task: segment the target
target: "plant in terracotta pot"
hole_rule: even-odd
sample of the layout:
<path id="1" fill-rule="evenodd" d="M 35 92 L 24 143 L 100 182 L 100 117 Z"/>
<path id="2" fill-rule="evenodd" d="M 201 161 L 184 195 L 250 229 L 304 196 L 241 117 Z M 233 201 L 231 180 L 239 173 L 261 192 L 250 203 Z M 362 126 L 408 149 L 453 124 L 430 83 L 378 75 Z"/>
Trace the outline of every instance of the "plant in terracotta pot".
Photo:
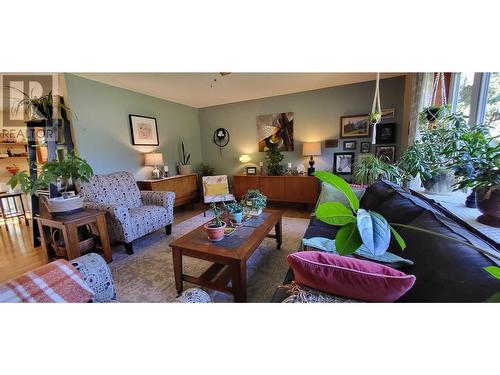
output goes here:
<path id="1" fill-rule="evenodd" d="M 204 227 L 208 234 L 208 239 L 213 242 L 221 241 L 224 237 L 224 231 L 226 224 L 222 219 L 222 209 L 216 206 L 215 203 L 211 203 L 211 208 L 214 214 L 214 218 L 209 222 L 204 225 Z"/>
<path id="2" fill-rule="evenodd" d="M 185 151 L 185 146 L 182 140 L 181 142 L 181 146 L 182 158 L 181 160 L 177 162 L 178 166 L 179 172 L 182 175 L 187 175 L 192 173 L 192 166 L 190 163 L 190 154 Z"/>
<path id="3" fill-rule="evenodd" d="M 477 208 L 481 211 L 482 215 L 477 220 L 482 223 L 500 228 L 500 144 L 497 138 L 489 136 L 489 128 L 482 126 L 476 126 L 470 131 L 461 135 L 452 160 L 450 164 L 454 170 L 457 181 L 454 186 L 456 190 L 466 188 L 470 188 L 475 192 Z"/>
<path id="4" fill-rule="evenodd" d="M 224 208 L 229 215 L 230 219 L 237 224 L 241 224 L 243 218 L 244 206 L 243 204 L 235 201 L 236 202 L 228 202 L 230 203 L 223 202 L 223 204 Z"/>
<path id="5" fill-rule="evenodd" d="M 38 194 L 39 190 L 48 188 L 50 184 L 61 185 L 60 189 L 61 197 L 51 198 L 47 200 L 47 207 L 50 212 L 55 215 L 63 215 L 83 209 L 83 198 L 77 195 L 71 195 L 68 191 L 72 183 L 77 180 L 88 182 L 93 173 L 91 166 L 83 159 L 71 153 L 62 160 L 55 160 L 41 165 L 39 172 L 37 177 L 32 177 L 25 171 L 17 172 L 8 182 L 13 190 L 19 184 L 23 193 L 32 194 Z"/>
<path id="6" fill-rule="evenodd" d="M 248 190 L 246 194 L 243 196 L 242 201 L 244 204 L 250 208 L 250 215 L 257 216 L 261 214 L 263 209 L 267 206 L 267 197 L 258 190 Z"/>

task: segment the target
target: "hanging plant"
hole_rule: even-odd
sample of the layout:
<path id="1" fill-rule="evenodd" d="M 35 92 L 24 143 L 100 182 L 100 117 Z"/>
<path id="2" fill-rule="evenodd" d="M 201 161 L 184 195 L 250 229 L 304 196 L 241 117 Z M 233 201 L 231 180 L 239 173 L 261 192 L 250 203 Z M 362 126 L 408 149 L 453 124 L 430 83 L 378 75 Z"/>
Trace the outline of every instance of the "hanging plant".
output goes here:
<path id="1" fill-rule="evenodd" d="M 447 100 L 446 96 L 445 87 L 444 73 L 440 72 L 435 75 L 433 84 L 431 101 L 429 106 L 423 108 L 423 109 L 419 114 L 419 125 L 434 124 L 447 117 L 450 108 L 447 104 Z M 438 94 L 438 84 L 440 87 L 441 101 L 441 105 L 435 105 L 436 98 Z"/>
<path id="2" fill-rule="evenodd" d="M 380 73 L 377 73 L 376 80 L 376 85 L 374 97 L 371 112 L 368 116 L 368 122 L 373 126 L 372 137 L 372 144 L 376 144 L 376 135 L 377 127 L 376 129 L 377 124 L 381 121 L 382 115 L 380 100 L 380 92 L 379 88 L 380 78 Z"/>

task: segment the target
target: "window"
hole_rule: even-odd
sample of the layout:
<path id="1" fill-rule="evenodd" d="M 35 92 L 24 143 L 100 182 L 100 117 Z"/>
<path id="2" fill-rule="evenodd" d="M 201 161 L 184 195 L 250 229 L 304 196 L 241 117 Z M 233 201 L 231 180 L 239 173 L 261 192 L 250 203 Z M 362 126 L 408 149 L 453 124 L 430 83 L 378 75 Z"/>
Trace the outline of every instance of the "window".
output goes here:
<path id="1" fill-rule="evenodd" d="M 491 73 L 489 77 L 489 81 L 487 93 L 487 98 L 485 112 L 485 118 L 484 123 L 492 127 L 491 134 L 493 136 L 500 136 L 500 73 Z"/>
<path id="2" fill-rule="evenodd" d="M 491 133 L 495 136 L 500 136 L 500 73 L 455 73 L 454 75 L 452 92 L 450 101 L 454 112 L 460 112 L 469 117 L 469 124 L 486 124 L 492 127 Z"/>

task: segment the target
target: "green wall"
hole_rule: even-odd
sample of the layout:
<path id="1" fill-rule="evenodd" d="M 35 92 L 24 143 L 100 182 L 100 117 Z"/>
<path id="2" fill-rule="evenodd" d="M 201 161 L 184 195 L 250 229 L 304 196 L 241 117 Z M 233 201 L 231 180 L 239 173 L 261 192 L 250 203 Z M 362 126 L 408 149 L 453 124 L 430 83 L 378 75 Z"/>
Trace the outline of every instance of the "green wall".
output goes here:
<path id="1" fill-rule="evenodd" d="M 130 171 L 138 178 L 149 178 L 152 167 L 144 167 L 144 153 L 156 150 L 163 153 L 164 161 L 169 167 L 172 174 L 176 174 L 175 164 L 180 158 L 180 141 L 183 140 L 191 154 L 191 161 L 196 165 L 202 161 L 198 113 L 198 109 L 104 84 L 70 74 L 65 74 L 66 94 L 70 106 L 77 117 L 73 122 L 73 131 L 80 156 L 86 159 L 93 166 L 95 173 L 107 173 L 120 170 Z M 129 122 L 129 114 L 143 115 L 156 118 L 158 129 L 160 146 L 156 147 L 132 146 Z"/>
<path id="2" fill-rule="evenodd" d="M 375 81 L 366 82 L 292 94 L 203 108 L 199 112 L 203 160 L 216 168 L 216 174 L 226 174 L 231 175 L 242 172 L 244 167 L 238 160 L 240 154 L 249 154 L 253 160 L 248 165 L 258 165 L 258 161 L 264 161 L 265 153 L 258 153 L 257 140 L 256 115 L 294 111 L 294 133 L 295 151 L 285 153 L 284 163 L 291 162 L 295 168 L 299 162 L 307 165 L 307 159 L 301 155 L 303 142 L 312 141 L 323 141 L 327 139 L 337 139 L 339 135 L 341 116 L 368 113 L 371 109 L 375 86 Z M 396 118 L 389 121 L 398 123 L 398 139 L 396 151 L 398 156 L 400 141 L 403 135 L 401 131 L 403 111 L 405 76 L 381 80 L 381 98 L 382 108 L 396 108 Z M 316 158 L 316 169 L 332 170 L 333 162 L 333 153 L 343 151 L 343 139 L 339 139 L 339 147 L 326 149 L 322 146 L 323 155 Z M 223 149 L 221 158 L 218 147 L 212 142 L 213 130 L 220 127 L 228 128 L 231 136 L 230 144 Z M 359 152 L 360 142 L 370 140 L 357 138 L 357 153 Z M 376 152 L 373 144 L 370 151 Z"/>

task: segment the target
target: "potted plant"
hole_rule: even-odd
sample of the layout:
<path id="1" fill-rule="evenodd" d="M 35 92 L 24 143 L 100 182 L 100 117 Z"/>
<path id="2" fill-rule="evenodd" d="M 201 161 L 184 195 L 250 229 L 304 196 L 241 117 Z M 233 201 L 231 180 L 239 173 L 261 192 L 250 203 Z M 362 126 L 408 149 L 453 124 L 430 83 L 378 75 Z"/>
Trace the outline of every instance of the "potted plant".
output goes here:
<path id="1" fill-rule="evenodd" d="M 453 157 L 456 151 L 457 139 L 469 129 L 463 115 L 459 114 L 447 116 L 439 121 L 435 122 L 433 127 L 427 126 L 426 122 L 420 124 L 420 133 L 421 137 L 405 150 L 397 164 L 405 180 L 419 176 L 424 186 L 428 193 L 441 194 L 450 194 L 453 190 L 452 186 L 455 182 L 453 170 L 450 167 L 450 161 Z"/>
<path id="2" fill-rule="evenodd" d="M 89 178 L 93 175 L 93 170 L 86 160 L 80 158 L 72 153 L 69 153 L 64 160 L 57 160 L 51 161 L 42 165 L 37 177 L 31 177 L 24 171 L 17 172 L 8 182 L 13 190 L 19 184 L 23 193 L 38 194 L 39 189 L 47 189 L 50 184 L 61 185 L 61 197 L 47 199 L 46 204 L 49 212 L 54 215 L 62 215 L 78 211 L 83 208 L 83 198 L 78 195 L 73 195 L 68 192 L 71 183 L 77 180 L 88 182 Z"/>
<path id="3" fill-rule="evenodd" d="M 224 208 L 229 215 L 231 220 L 238 224 L 241 224 L 243 216 L 244 207 L 242 203 L 239 203 L 235 201 L 229 203 L 223 202 Z"/>
<path id="4" fill-rule="evenodd" d="M 420 112 L 419 117 L 419 123 L 423 123 L 428 124 L 426 123 L 438 121 L 446 117 L 447 113 L 448 113 L 449 107 L 445 105 L 437 106 L 432 106 L 426 107 Z"/>
<path id="5" fill-rule="evenodd" d="M 205 163 L 201 163 L 200 166 L 200 171 L 203 177 L 204 176 L 214 176 L 215 174 L 215 168 Z"/>
<path id="6" fill-rule="evenodd" d="M 248 190 L 246 194 L 243 196 L 242 201 L 246 206 L 250 207 L 250 215 L 255 216 L 259 216 L 262 212 L 262 210 L 266 207 L 267 203 L 267 197 L 258 190 Z"/>
<path id="7" fill-rule="evenodd" d="M 382 115 L 380 112 L 376 111 L 371 113 L 368 115 L 368 122 L 372 125 L 378 124 L 381 121 Z"/>
<path id="8" fill-rule="evenodd" d="M 282 153 L 278 149 L 278 145 L 270 145 L 266 151 L 265 159 L 268 164 L 267 166 L 268 174 L 272 176 L 279 176 L 284 174 L 284 168 L 281 164 L 284 157 Z"/>
<path id="9" fill-rule="evenodd" d="M 38 97 L 34 96 L 30 96 L 17 88 L 12 88 L 18 91 L 23 95 L 23 98 L 19 100 L 13 108 L 13 113 L 18 113 L 22 105 L 24 107 L 24 111 L 27 116 L 32 119 L 42 119 L 51 120 L 55 114 L 57 118 L 62 109 L 68 112 L 72 111 L 68 107 L 58 102 L 54 102 L 54 98 L 51 91 L 46 95 Z M 53 112 L 55 108 L 56 113 Z"/>
<path id="10" fill-rule="evenodd" d="M 355 183 L 366 185 L 370 185 L 380 178 L 385 179 L 400 184 L 402 183 L 402 178 L 399 169 L 396 165 L 388 163 L 373 154 L 368 154 L 360 161 L 355 165 L 353 178 Z"/>
<path id="11" fill-rule="evenodd" d="M 209 222 L 204 225 L 204 227 L 208 234 L 208 239 L 213 242 L 221 241 L 224 237 L 224 231 L 226 224 L 221 218 L 222 214 L 222 210 L 213 203 L 212 202 L 211 207 L 214 214 L 214 218 Z"/>
<path id="12" fill-rule="evenodd" d="M 489 128 L 481 126 L 476 126 L 470 131 L 461 135 L 452 160 L 450 164 L 454 170 L 457 181 L 454 186 L 456 190 L 466 188 L 471 188 L 475 194 L 477 208 L 483 214 L 476 219 L 481 223 L 496 227 L 500 227 L 500 145 L 497 139 L 489 135 Z"/>
<path id="13" fill-rule="evenodd" d="M 192 167 L 190 163 L 190 154 L 185 153 L 185 147 L 183 141 L 181 141 L 182 160 L 178 161 L 178 165 L 179 173 L 182 175 L 187 175 L 192 173 Z"/>

